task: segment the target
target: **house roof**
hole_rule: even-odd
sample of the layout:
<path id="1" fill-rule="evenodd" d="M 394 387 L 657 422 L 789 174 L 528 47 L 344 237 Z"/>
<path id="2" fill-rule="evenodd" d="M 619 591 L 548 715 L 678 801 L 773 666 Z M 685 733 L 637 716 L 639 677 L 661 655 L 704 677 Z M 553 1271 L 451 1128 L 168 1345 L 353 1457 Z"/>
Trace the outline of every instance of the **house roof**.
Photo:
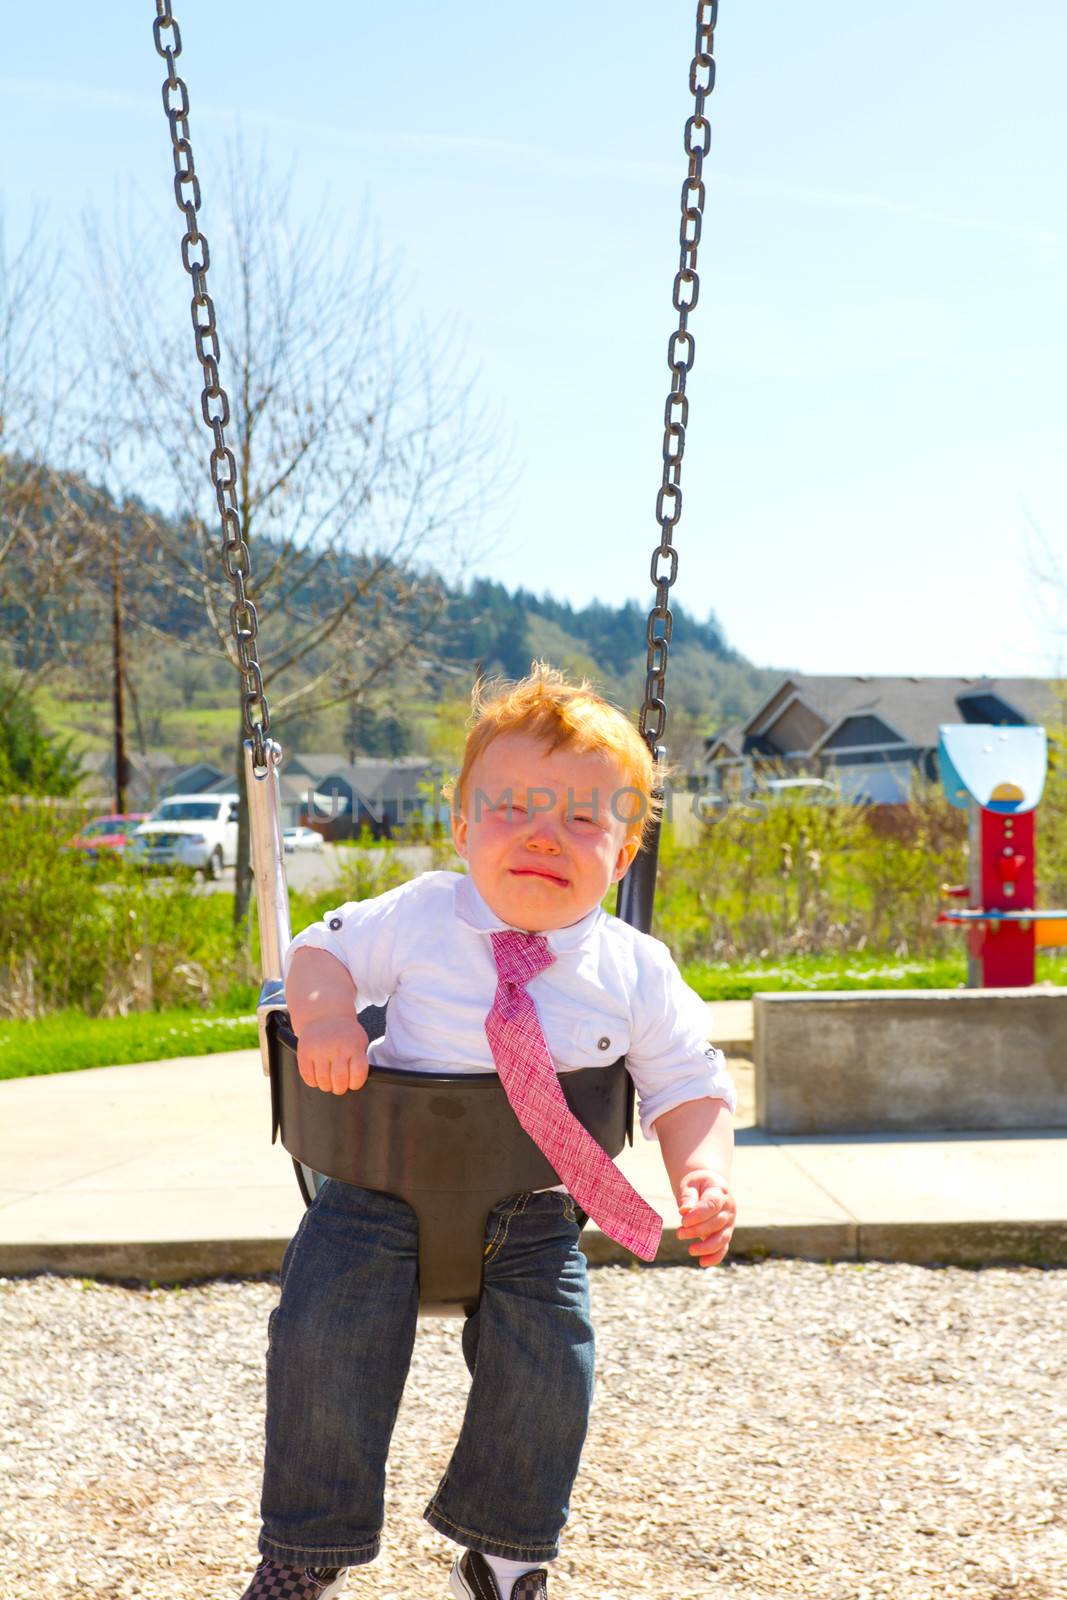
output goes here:
<path id="1" fill-rule="evenodd" d="M 279 776 L 279 793 L 281 801 L 286 804 L 302 804 L 306 801 L 310 785 L 306 774 L 293 774 L 282 772 Z"/>
<path id="2" fill-rule="evenodd" d="M 825 725 L 811 749 L 817 749 L 848 717 L 874 715 L 896 732 L 904 742 L 924 748 L 936 747 L 940 724 L 963 721 L 965 702 L 993 694 L 1030 722 L 1041 723 L 1055 716 L 1059 700 L 1053 682 L 1038 678 L 897 677 L 790 674 L 786 675 L 742 727 L 746 748 L 774 746 L 773 728 L 797 697 Z M 709 755 L 715 743 L 736 732 L 730 727 L 708 741 Z"/>
<path id="3" fill-rule="evenodd" d="M 185 776 L 204 771 L 209 771 L 221 776 L 224 770 L 214 761 L 204 759 L 182 765 L 178 770 L 178 776 Z"/>
<path id="4" fill-rule="evenodd" d="M 179 791 L 209 793 L 222 789 L 229 791 L 233 789 L 235 780 L 233 771 L 226 772 L 214 761 L 202 760 L 177 767 L 168 776 L 165 787 L 170 793 Z"/>
<path id="5" fill-rule="evenodd" d="M 426 782 L 438 768 L 427 756 L 409 756 L 393 759 L 359 758 L 355 763 L 335 762 L 328 766 L 320 766 L 321 758 L 294 758 L 295 771 L 290 768 L 283 776 L 283 780 L 298 781 L 301 775 L 314 778 L 314 788 L 328 794 L 331 780 L 335 780 L 367 801 L 397 800 L 415 797 L 420 783 Z M 301 792 L 305 794 L 309 786 L 305 780 Z M 316 762 L 316 771 L 311 769 L 311 761 Z"/>
<path id="6" fill-rule="evenodd" d="M 727 726 L 705 740 L 705 751 L 708 758 L 712 759 L 719 749 L 730 755 L 738 756 L 742 753 L 744 732 L 744 723 L 735 723 Z"/>
<path id="7" fill-rule="evenodd" d="M 178 770 L 179 764 L 164 751 L 153 749 L 143 754 L 136 750 L 127 750 L 127 761 L 134 772 L 159 774 Z M 82 771 L 86 774 L 114 774 L 114 746 L 105 749 L 83 751 L 79 758 Z"/>
<path id="8" fill-rule="evenodd" d="M 287 774 L 303 773 L 316 778 L 328 773 L 341 770 L 347 763 L 343 753 L 326 754 L 312 754 L 294 753 L 284 756 L 282 771 Z"/>

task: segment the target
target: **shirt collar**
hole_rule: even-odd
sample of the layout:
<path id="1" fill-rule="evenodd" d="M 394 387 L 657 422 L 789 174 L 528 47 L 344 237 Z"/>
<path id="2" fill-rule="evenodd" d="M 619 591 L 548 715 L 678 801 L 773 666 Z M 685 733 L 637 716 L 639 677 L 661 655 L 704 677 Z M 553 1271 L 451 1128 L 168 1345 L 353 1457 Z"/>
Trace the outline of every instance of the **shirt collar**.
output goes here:
<path id="1" fill-rule="evenodd" d="M 460 875 L 455 892 L 455 912 L 459 920 L 479 933 L 489 933 L 495 931 L 513 930 L 513 926 L 498 918 L 480 894 L 469 875 Z M 546 931 L 544 935 L 551 950 L 558 954 L 580 949 L 588 943 L 594 930 L 605 914 L 598 905 L 577 922 L 560 929 Z"/>

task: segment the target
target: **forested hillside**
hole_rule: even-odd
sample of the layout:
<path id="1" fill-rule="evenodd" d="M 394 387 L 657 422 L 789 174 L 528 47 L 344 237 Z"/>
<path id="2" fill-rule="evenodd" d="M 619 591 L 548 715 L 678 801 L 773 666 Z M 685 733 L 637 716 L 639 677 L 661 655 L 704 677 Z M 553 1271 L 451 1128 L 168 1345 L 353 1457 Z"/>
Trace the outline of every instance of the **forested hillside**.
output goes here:
<path id="1" fill-rule="evenodd" d="M 594 681 L 619 704 L 636 707 L 643 693 L 646 609 L 634 600 L 616 607 L 515 590 L 486 578 L 450 584 L 434 569 L 399 565 L 380 553 L 294 550 L 261 538 L 254 553 L 261 658 L 278 734 L 290 748 L 384 755 L 427 751 L 448 758 L 457 747 L 475 673 L 521 675 L 536 656 Z M 23 677 L 46 726 L 80 749 L 106 746 L 110 738 L 113 640 L 111 573 L 118 564 L 126 671 L 130 749 L 162 749 L 180 758 L 231 759 L 236 732 L 237 676 L 206 619 L 189 560 L 195 541 L 135 503 L 118 507 L 97 489 L 55 476 L 21 517 L 39 536 L 10 541 L 0 584 L 1 672 L 9 683 Z M 777 674 L 752 666 L 727 645 L 718 621 L 675 605 L 669 688 L 673 759 L 694 762 L 704 734 L 751 711 Z M 219 572 L 216 607 L 224 626 L 229 599 Z M 337 595 L 351 596 L 337 626 Z M 8 462 L 8 490 L 21 481 Z M 40 529 L 50 532 L 43 558 Z"/>

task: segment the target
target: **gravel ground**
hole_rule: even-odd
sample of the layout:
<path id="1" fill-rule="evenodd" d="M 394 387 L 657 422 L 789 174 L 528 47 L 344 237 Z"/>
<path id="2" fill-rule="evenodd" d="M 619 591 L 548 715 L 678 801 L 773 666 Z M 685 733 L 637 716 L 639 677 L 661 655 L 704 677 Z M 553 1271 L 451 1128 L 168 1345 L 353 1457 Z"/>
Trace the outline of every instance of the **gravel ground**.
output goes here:
<path id="1" fill-rule="evenodd" d="M 599 1334 L 599 1384 L 593 1424 L 563 1549 L 550 1585 L 553 1600 L 818 1597 L 822 1600 L 1067 1600 L 1067 1271 L 765 1261 L 698 1270 L 601 1268 L 592 1275 Z M 267 1314 L 277 1299 L 276 1281 L 220 1281 L 175 1292 L 42 1279 L 0 1281 L 0 1460 L 7 1503 L 0 1519 L 0 1600 L 237 1600 L 255 1563 Z M 380 1561 L 351 1575 L 352 1600 L 443 1600 L 452 1548 L 420 1520 L 457 1429 L 466 1386 L 456 1321 L 423 1323 L 392 1453 L 385 1550 Z"/>

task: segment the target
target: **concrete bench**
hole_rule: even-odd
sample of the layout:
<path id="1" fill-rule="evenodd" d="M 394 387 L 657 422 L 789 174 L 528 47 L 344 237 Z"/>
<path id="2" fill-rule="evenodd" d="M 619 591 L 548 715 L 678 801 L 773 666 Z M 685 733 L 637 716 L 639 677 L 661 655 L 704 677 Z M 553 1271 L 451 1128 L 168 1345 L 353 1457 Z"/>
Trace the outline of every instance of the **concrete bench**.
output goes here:
<path id="1" fill-rule="evenodd" d="M 755 1115 L 757 1124 L 772 1134 L 846 1134 L 882 1131 L 982 1130 L 1067 1127 L 1067 988 L 982 990 L 903 990 L 757 994 L 754 998 Z"/>

